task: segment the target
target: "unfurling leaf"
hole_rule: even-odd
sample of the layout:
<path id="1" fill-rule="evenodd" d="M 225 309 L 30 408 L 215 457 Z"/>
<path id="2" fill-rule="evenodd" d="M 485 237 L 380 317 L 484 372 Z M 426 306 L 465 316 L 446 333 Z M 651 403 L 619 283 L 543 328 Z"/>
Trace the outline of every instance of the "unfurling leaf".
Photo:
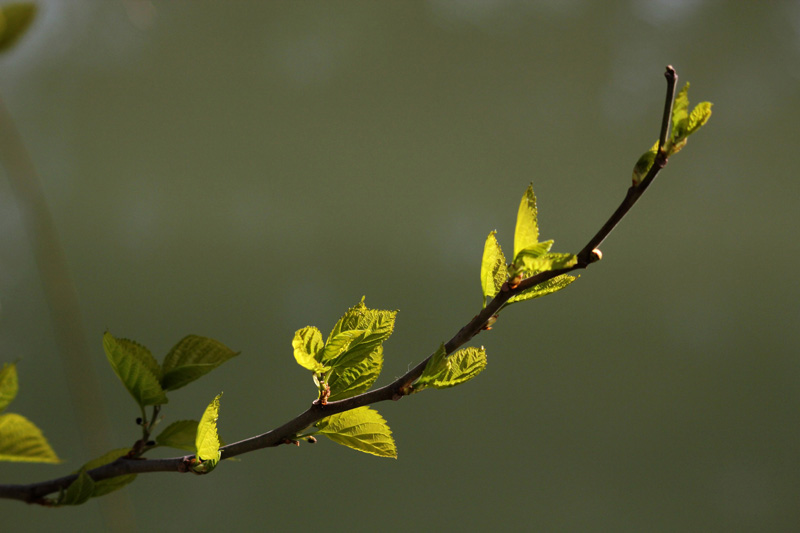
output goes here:
<path id="1" fill-rule="evenodd" d="M 11 3 L 0 8 L 0 52 L 5 52 L 13 46 L 25 32 L 33 20 L 35 16 L 37 9 L 36 5 L 32 3 Z"/>
<path id="2" fill-rule="evenodd" d="M 344 350 L 339 353 L 336 357 L 324 362 L 333 368 L 354 365 L 358 363 L 383 344 L 392 334 L 397 312 L 393 311 L 366 308 L 363 297 L 358 304 L 346 312 L 335 325 L 328 338 L 326 345 L 335 341 L 342 333 L 353 332 L 353 337 Z"/>
<path id="3" fill-rule="evenodd" d="M 487 238 L 485 244 L 481 266 L 481 283 L 483 294 L 483 307 L 485 308 L 488 300 L 497 295 L 508 277 L 505 257 L 499 244 L 496 238 L 496 231 L 492 231 Z"/>
<path id="4" fill-rule="evenodd" d="M 26 418 L 13 412 L 0 415 L 0 461 L 23 462 L 57 463 L 61 462 L 43 435 L 40 429 Z"/>
<path id="5" fill-rule="evenodd" d="M 385 421 L 377 411 L 365 406 L 325 418 L 316 423 L 319 432 L 335 442 L 363 452 L 382 457 L 397 458 L 396 447 L 389 428 Z"/>
<path id="6" fill-rule="evenodd" d="M 313 372 L 321 372 L 325 371 L 325 367 L 318 359 L 318 355 L 324 345 L 322 339 L 321 332 L 316 327 L 308 326 L 297 331 L 292 342 L 295 359 L 299 365 Z"/>
<path id="7" fill-rule="evenodd" d="M 175 390 L 184 386 L 208 373 L 238 354 L 223 344 L 213 339 L 195 335 L 189 335 L 177 343 L 166 356 L 162 365 L 163 375 L 161 383 L 164 390 Z"/>
<path id="8" fill-rule="evenodd" d="M 711 115 L 711 110 L 712 104 L 709 102 L 701 102 L 689 113 L 689 103 L 688 94 L 689 84 L 687 83 L 681 90 L 676 97 L 673 107 L 672 120 L 672 128 L 670 137 L 665 148 L 667 156 L 671 156 L 678 152 L 686 145 L 688 136 L 695 132 L 707 122 Z"/>
<path id="9" fill-rule="evenodd" d="M 430 387 L 440 389 L 456 386 L 473 378 L 483 371 L 487 364 L 487 357 L 484 349 L 471 347 L 460 350 L 446 357 L 440 356 L 444 352 L 443 347 L 430 359 L 429 364 L 433 363 L 430 373 L 427 367 L 418 381 L 414 383 L 414 391 L 417 392 Z"/>
<path id="10" fill-rule="evenodd" d="M 576 277 L 567 274 L 563 274 L 532 287 L 509 299 L 507 303 L 509 304 L 536 298 L 556 292 L 564 288 L 577 279 Z"/>
<path id="11" fill-rule="evenodd" d="M 174 422 L 165 428 L 155 439 L 156 443 L 161 446 L 166 446 L 191 452 L 196 452 L 196 437 L 198 433 L 198 422 L 194 420 L 183 420 Z"/>
<path id="12" fill-rule="evenodd" d="M 634 186 L 639 184 L 648 173 L 654 162 L 658 148 L 658 141 L 656 141 L 652 148 L 643 154 L 634 166 L 632 181 Z"/>
<path id="13" fill-rule="evenodd" d="M 524 249 L 534 246 L 538 243 L 539 234 L 538 221 L 538 214 L 535 195 L 531 183 L 526 190 L 519 207 L 516 224 L 514 240 L 514 260 L 516 261 L 517 254 Z"/>
<path id="14" fill-rule="evenodd" d="M 0 369 L 0 413 L 12 402 L 18 391 L 18 379 L 15 363 L 4 364 L 2 369 Z"/>
<path id="15" fill-rule="evenodd" d="M 217 421 L 219 412 L 221 392 L 207 407 L 198 425 L 195 442 L 196 454 L 196 458 L 199 463 L 193 467 L 195 472 L 203 473 L 207 473 L 214 469 L 220 458 L 220 442 L 217 427 Z"/>
<path id="16" fill-rule="evenodd" d="M 106 332 L 103 339 L 104 351 L 116 374 L 136 401 L 141 406 L 166 404 L 168 400 L 161 386 L 158 376 L 153 370 L 153 365 L 155 361 L 149 351 L 134 342 L 123 339 L 116 340 L 110 333 Z"/>
<path id="17" fill-rule="evenodd" d="M 689 116 L 689 122 L 687 130 L 687 136 L 692 134 L 705 124 L 711 116 L 712 112 L 711 108 L 713 104 L 707 101 L 697 104 Z"/>
<path id="18" fill-rule="evenodd" d="M 136 479 L 137 474 L 125 474 L 120 476 L 93 482 L 93 489 L 90 497 L 99 497 L 120 489 Z M 126 455 L 130 452 L 130 448 L 119 448 L 106 453 L 102 456 L 88 462 L 81 468 L 81 472 L 86 472 L 93 469 L 110 463 Z"/>

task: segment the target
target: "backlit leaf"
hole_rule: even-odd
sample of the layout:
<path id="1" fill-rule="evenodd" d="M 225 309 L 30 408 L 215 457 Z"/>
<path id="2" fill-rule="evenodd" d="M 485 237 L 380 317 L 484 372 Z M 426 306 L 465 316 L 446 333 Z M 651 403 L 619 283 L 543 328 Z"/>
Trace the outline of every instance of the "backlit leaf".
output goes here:
<path id="1" fill-rule="evenodd" d="M 156 376 L 151 369 L 151 365 L 145 352 L 134 346 L 140 346 L 130 341 L 123 340 L 119 342 L 110 333 L 106 332 L 103 339 L 104 351 L 116 374 L 136 401 L 141 406 L 166 404 L 168 400 Z M 152 360 L 152 354 L 148 357 Z"/>
<path id="2" fill-rule="evenodd" d="M 633 178 L 632 176 L 633 185 L 638 185 L 648 173 L 654 162 L 658 148 L 658 140 L 647 152 L 646 152 L 641 156 L 635 165 L 633 172 Z"/>
<path id="3" fill-rule="evenodd" d="M 514 240 L 514 258 L 521 251 L 537 244 L 539 236 L 538 219 L 538 214 L 535 195 L 531 183 L 523 196 L 519 207 L 516 224 Z"/>
<path id="4" fill-rule="evenodd" d="M 189 335 L 178 342 L 166 356 L 163 363 L 163 375 L 161 382 L 164 390 L 174 390 L 182 387 L 206 374 L 238 354 L 220 342 L 212 339 L 195 335 Z"/>
<path id="5" fill-rule="evenodd" d="M 220 458 L 220 442 L 217 427 L 217 422 L 219 414 L 220 401 L 221 393 L 214 398 L 214 400 L 207 407 L 198 425 L 195 443 L 197 460 L 202 463 L 194 467 L 195 471 L 202 472 L 210 472 L 216 465 Z"/>
<path id="6" fill-rule="evenodd" d="M 40 429 L 26 418 L 13 412 L 0 415 L 0 461 L 25 462 L 56 463 L 61 462 L 43 435 Z"/>
<path id="7" fill-rule="evenodd" d="M 353 365 L 335 368 L 328 379 L 331 392 L 329 399 L 331 401 L 344 399 L 367 391 L 378 378 L 382 369 L 383 359 L 383 349 L 379 345 L 357 364 Z"/>
<path id="8" fill-rule="evenodd" d="M 18 379 L 15 363 L 4 364 L 2 369 L 0 371 L 0 413 L 12 402 L 18 391 Z"/>
<path id="9" fill-rule="evenodd" d="M 324 366 L 317 358 L 324 345 L 322 339 L 321 332 L 316 327 L 308 326 L 297 331 L 292 342 L 295 359 L 299 365 L 313 372 L 324 372 Z"/>
<path id="10" fill-rule="evenodd" d="M 559 291 L 567 286 L 578 278 L 567 274 L 563 274 L 527 289 L 521 293 L 514 296 L 508 300 L 509 304 L 536 298 Z"/>
<path id="11" fill-rule="evenodd" d="M 374 410 L 365 406 L 331 416 L 321 420 L 316 424 L 319 433 L 338 443 L 360 451 L 382 457 L 397 458 L 397 450 L 389 428 L 384 419 Z"/>
<path id="12" fill-rule="evenodd" d="M 687 135 L 690 135 L 696 131 L 706 123 L 712 114 L 711 108 L 713 104 L 710 102 L 701 102 L 693 109 L 689 117 L 689 122 L 687 130 Z"/>
<path id="13" fill-rule="evenodd" d="M 492 231 L 487 238 L 485 244 L 481 265 L 481 283 L 483 294 L 483 307 L 485 308 L 488 300 L 497 295 L 508 276 L 505 257 L 499 244 L 496 238 L 496 231 Z"/>
<path id="14" fill-rule="evenodd" d="M 334 327 L 326 343 L 326 351 L 329 344 L 336 343 L 341 339 L 347 346 L 339 352 L 337 345 L 331 353 L 338 353 L 338 355 L 323 358 L 322 362 L 335 369 L 339 369 L 355 365 L 367 358 L 376 350 L 381 347 L 384 341 L 390 337 L 393 331 L 396 315 L 396 311 L 370 309 L 366 307 L 362 298 L 361 302 L 346 312 Z"/>
<path id="15" fill-rule="evenodd" d="M 487 364 L 485 349 L 470 347 L 458 351 L 444 358 L 443 362 L 438 362 L 438 372 L 427 374 L 427 367 L 423 375 L 414 385 L 415 392 L 431 387 L 439 389 L 456 386 L 473 378 L 483 371 Z"/>

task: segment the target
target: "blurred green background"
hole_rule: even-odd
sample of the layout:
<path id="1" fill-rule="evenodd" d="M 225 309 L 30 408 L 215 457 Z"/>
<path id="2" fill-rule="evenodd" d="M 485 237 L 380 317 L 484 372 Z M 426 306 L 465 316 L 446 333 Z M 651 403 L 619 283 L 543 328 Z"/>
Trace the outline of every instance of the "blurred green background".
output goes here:
<path id="1" fill-rule="evenodd" d="M 220 433 L 229 443 L 266 431 L 303 411 L 314 397 L 313 383 L 292 357 L 291 335 L 308 324 L 328 332 L 341 313 L 365 295 L 368 306 L 400 310 L 395 334 L 386 345 L 383 385 L 453 336 L 480 308 L 479 263 L 485 237 L 493 228 L 510 251 L 518 199 L 531 181 L 539 197 L 541 237 L 556 239 L 556 251 L 578 251 L 624 197 L 633 163 L 657 138 L 668 63 L 693 84 L 689 99 L 714 101 L 714 113 L 603 246 L 604 260 L 559 294 L 508 309 L 493 330 L 475 339 L 489 350 L 489 368 L 470 384 L 377 406 L 395 432 L 399 460 L 378 459 L 328 442 L 260 451 L 222 465 L 210 477 L 150 473 L 115 495 L 75 508 L 53 510 L 0 500 L 3 531 L 179 531 L 322 529 L 330 531 L 525 529 L 543 531 L 795 531 L 800 521 L 800 284 L 785 272 L 798 262 L 800 77 L 800 5 L 796 2 L 431 0 L 423 2 L 178 2 L 41 1 L 39 16 L 18 46 L 0 58 L 0 91 L 39 173 L 77 292 L 101 397 L 89 398 L 106 411 L 114 448 L 136 440 L 138 409 L 106 363 L 101 344 L 103 330 L 140 341 L 159 357 L 189 332 L 217 338 L 243 354 L 188 388 L 172 393 L 165 422 L 198 417 L 214 395 L 223 390 Z M 63 466 L 0 464 L 0 483 L 24 483 L 65 475 L 91 458 L 82 443 L 81 422 L 56 344 L 34 252 L 8 179 L 0 181 L 0 361 L 19 359 L 20 393 L 10 409 L 35 421 L 64 460 Z"/>

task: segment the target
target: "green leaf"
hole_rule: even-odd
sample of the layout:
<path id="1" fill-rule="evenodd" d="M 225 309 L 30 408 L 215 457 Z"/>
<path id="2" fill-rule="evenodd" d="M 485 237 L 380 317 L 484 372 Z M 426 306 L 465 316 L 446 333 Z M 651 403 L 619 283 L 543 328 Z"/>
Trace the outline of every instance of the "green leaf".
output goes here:
<path id="1" fill-rule="evenodd" d="M 86 502 L 92 497 L 95 490 L 95 483 L 83 467 L 79 472 L 76 480 L 63 492 L 56 505 L 60 506 L 67 505 L 80 505 Z"/>
<path id="2" fill-rule="evenodd" d="M 508 300 L 508 304 L 532 299 L 547 295 L 560 290 L 567 286 L 578 278 L 567 274 L 563 274 L 532 287 L 513 297 Z"/>
<path id="3" fill-rule="evenodd" d="M 364 334 L 364 330 L 352 330 L 348 331 L 343 331 L 333 336 L 329 337 L 325 344 L 323 349 L 319 355 L 319 361 L 326 366 L 332 366 L 349 347 L 356 337 Z"/>
<path id="4" fill-rule="evenodd" d="M 697 104 L 689 116 L 689 121 L 687 129 L 687 136 L 692 134 L 705 124 L 709 119 L 712 113 L 711 108 L 713 104 L 707 101 Z"/>
<path id="5" fill-rule="evenodd" d="M 440 389 L 456 386 L 473 378 L 483 371 L 487 364 L 487 358 L 484 348 L 469 347 L 458 351 L 444 358 L 439 357 L 429 374 L 427 365 L 425 371 L 418 381 L 414 383 L 414 393 L 430 387 Z M 443 353 L 443 346 L 432 358 L 429 364 L 437 358 L 438 354 Z"/>
<path id="6" fill-rule="evenodd" d="M 539 233 L 537 214 L 536 198 L 531 184 L 526 190 L 519 207 L 516 224 L 514 240 L 514 257 L 516 258 L 518 253 L 527 248 L 534 246 L 538 243 Z"/>
<path id="7" fill-rule="evenodd" d="M 331 392 L 329 401 L 341 400 L 369 390 L 380 374 L 383 363 L 383 348 L 379 346 L 358 363 L 354 365 L 343 367 L 337 367 L 331 374 L 328 380 Z"/>
<path id="8" fill-rule="evenodd" d="M 654 163 L 658 147 L 658 140 L 647 152 L 646 152 L 641 156 L 635 165 L 633 172 L 633 178 L 632 176 L 633 185 L 638 185 L 647 174 Z"/>
<path id="9" fill-rule="evenodd" d="M 414 384 L 414 389 L 415 391 L 423 389 L 417 389 L 417 384 L 421 383 L 425 384 L 434 381 L 442 374 L 448 370 L 448 363 L 446 349 L 443 342 L 430 358 L 421 376 Z"/>
<path id="10" fill-rule="evenodd" d="M 331 332 L 326 343 L 326 351 L 329 344 L 349 341 L 346 348 L 331 358 L 323 357 L 322 362 L 334 369 L 357 365 L 372 354 L 372 352 L 382 346 L 383 342 L 391 336 L 395 323 L 396 311 L 370 309 L 366 307 L 363 297 L 359 304 L 348 310 L 339 320 Z M 334 346 L 330 353 L 338 352 L 338 346 Z M 352 335 L 352 339 L 347 339 L 348 335 Z"/>
<path id="11" fill-rule="evenodd" d="M 61 462 L 43 435 L 39 428 L 23 416 L 12 413 L 0 414 L 0 461 L 24 462 L 57 463 Z"/>
<path id="12" fill-rule="evenodd" d="M 483 307 L 485 308 L 488 300 L 494 297 L 498 293 L 508 277 L 505 257 L 499 244 L 496 238 L 496 231 L 492 231 L 486 239 L 481 266 L 481 283 L 483 294 Z"/>
<path id="13" fill-rule="evenodd" d="M 37 8 L 35 4 L 29 3 L 16 3 L 12 4 L 8 4 L 0 8 L 0 52 L 4 52 L 11 48 L 20 39 L 32 22 L 36 14 Z"/>
<path id="14" fill-rule="evenodd" d="M 125 351 L 137 359 L 155 376 L 161 380 L 162 372 L 161 366 L 156 360 L 150 351 L 150 350 L 136 342 L 125 338 L 116 338 L 117 344 Z"/>
<path id="15" fill-rule="evenodd" d="M 150 361 L 152 354 L 148 357 L 149 351 L 145 352 L 135 343 L 123 339 L 117 340 L 110 333 L 106 332 L 103 339 L 104 351 L 116 374 L 136 401 L 141 406 L 166 404 L 168 400 L 160 384 L 157 376 L 153 373 Z"/>
<path id="16" fill-rule="evenodd" d="M 15 363 L 4 364 L 2 369 L 0 371 L 0 413 L 12 402 L 18 391 L 18 378 Z"/>
<path id="17" fill-rule="evenodd" d="M 197 472 L 209 473 L 215 467 L 220 458 L 220 442 L 217 427 L 217 420 L 219 415 L 220 399 L 222 392 L 214 398 L 214 400 L 207 407 L 198 425 L 195 442 L 196 454 L 197 460 L 201 463 L 193 468 Z"/>
<path id="18" fill-rule="evenodd" d="M 318 433 L 322 434 L 335 442 L 363 452 L 382 457 L 397 458 L 396 447 L 389 428 L 385 421 L 377 411 L 365 406 L 328 417 L 317 422 Z"/>
<path id="19" fill-rule="evenodd" d="M 123 475 L 98 481 L 94 481 L 94 486 L 91 497 L 99 497 L 120 489 L 136 479 L 137 474 L 125 474 Z M 130 448 L 119 448 L 106 453 L 102 456 L 88 462 L 80 470 L 85 472 L 113 462 L 121 457 L 125 456 L 130 452 Z"/>
<path id="20" fill-rule="evenodd" d="M 325 371 L 325 366 L 317 360 L 317 356 L 323 347 L 323 343 L 321 333 L 316 327 L 308 326 L 297 331 L 292 342 L 295 358 L 298 364 L 304 368 L 316 373 L 320 373 Z"/>
<path id="21" fill-rule="evenodd" d="M 164 390 L 175 390 L 182 387 L 203 376 L 238 354 L 220 342 L 209 338 L 193 335 L 189 335 L 177 343 L 166 356 L 163 363 L 163 376 L 161 383 Z"/>
<path id="22" fill-rule="evenodd" d="M 198 433 L 198 422 L 194 420 L 183 420 L 174 422 L 168 426 L 157 436 L 155 440 L 158 445 L 171 447 L 191 452 L 196 452 L 196 437 Z"/>
<path id="23" fill-rule="evenodd" d="M 520 253 L 515 262 L 515 271 L 521 271 L 531 275 L 546 271 L 567 268 L 574 266 L 577 262 L 577 255 L 566 253 L 545 253 L 538 256 L 536 252 L 528 253 L 529 248 Z M 552 240 L 546 242 L 552 244 Z"/>
<path id="24" fill-rule="evenodd" d="M 688 90 L 691 85 L 687 82 L 675 97 L 672 113 L 672 129 L 670 137 L 672 139 L 676 139 L 681 137 L 685 137 L 685 133 L 688 125 L 688 105 L 689 107 Z"/>

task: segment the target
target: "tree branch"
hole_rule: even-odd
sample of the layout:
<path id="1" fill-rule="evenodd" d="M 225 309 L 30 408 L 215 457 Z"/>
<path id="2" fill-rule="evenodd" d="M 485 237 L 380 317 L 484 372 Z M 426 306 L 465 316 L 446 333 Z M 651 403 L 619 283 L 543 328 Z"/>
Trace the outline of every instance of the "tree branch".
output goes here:
<path id="1" fill-rule="evenodd" d="M 597 248 L 626 215 L 667 163 L 667 157 L 663 149 L 668 133 L 677 77 L 674 69 L 668 65 L 665 75 L 668 84 L 664 115 L 662 119 L 658 150 L 654 163 L 641 183 L 631 186 L 622 202 L 602 227 L 577 255 L 577 262 L 573 267 L 543 272 L 523 280 L 513 287 L 507 281 L 495 298 L 477 315 L 444 345 L 448 355 L 469 341 L 486 327 L 488 321 L 500 311 L 510 298 L 532 287 L 563 274 L 579 269 L 584 269 L 601 258 Z M 316 422 L 328 416 L 388 400 L 398 400 L 412 391 L 412 384 L 422 375 L 431 355 L 399 378 L 387 385 L 349 398 L 324 404 L 314 403 L 304 412 L 281 426 L 265 433 L 220 448 L 223 459 L 282 444 L 295 443 L 297 435 Z M 194 455 L 161 459 L 135 459 L 123 458 L 86 472 L 96 481 L 124 475 L 154 472 L 187 472 Z M 25 485 L 0 485 L 0 498 L 17 499 L 31 503 L 48 504 L 44 496 L 67 488 L 77 477 L 76 473 L 52 480 Z"/>

